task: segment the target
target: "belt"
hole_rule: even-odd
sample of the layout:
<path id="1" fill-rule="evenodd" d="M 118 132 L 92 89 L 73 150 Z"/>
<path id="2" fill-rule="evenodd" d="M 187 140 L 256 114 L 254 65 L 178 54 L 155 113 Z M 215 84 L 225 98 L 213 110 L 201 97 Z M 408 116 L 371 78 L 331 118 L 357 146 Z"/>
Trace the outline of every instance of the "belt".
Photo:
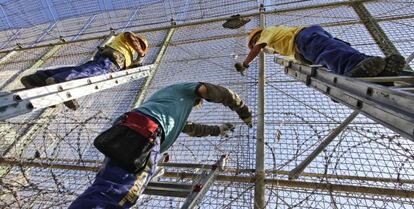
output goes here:
<path id="1" fill-rule="evenodd" d="M 125 126 L 133 130 L 143 136 L 145 138 L 150 140 L 148 141 L 153 141 L 157 138 L 156 137 L 161 135 L 161 129 L 157 123 L 152 119 L 150 117 L 138 112 L 128 112 L 124 114 L 122 119 L 115 124 L 118 125 Z"/>

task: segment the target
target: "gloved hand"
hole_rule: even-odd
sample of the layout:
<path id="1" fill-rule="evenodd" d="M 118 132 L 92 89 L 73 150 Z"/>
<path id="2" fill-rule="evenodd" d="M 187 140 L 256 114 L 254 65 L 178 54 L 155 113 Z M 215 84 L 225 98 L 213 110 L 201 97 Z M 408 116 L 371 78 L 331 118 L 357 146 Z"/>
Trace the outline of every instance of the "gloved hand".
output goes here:
<path id="1" fill-rule="evenodd" d="M 252 128 L 252 116 L 251 115 L 247 116 L 249 117 L 243 118 L 242 119 L 249 128 Z"/>
<path id="2" fill-rule="evenodd" d="M 220 136 L 228 137 L 228 135 L 229 131 L 233 132 L 234 130 L 234 125 L 230 123 L 225 123 L 223 124 L 219 127 L 220 131 Z"/>
<path id="3" fill-rule="evenodd" d="M 248 107 L 249 106 L 244 105 L 243 107 L 238 110 L 237 111 L 238 114 L 241 120 L 243 120 L 246 125 L 250 128 L 252 127 L 252 116 L 251 112 Z"/>
<path id="4" fill-rule="evenodd" d="M 244 63 L 237 62 L 235 65 L 236 70 L 242 74 L 244 77 L 245 75 L 245 71 L 246 73 L 247 69 L 249 66 L 244 64 Z"/>

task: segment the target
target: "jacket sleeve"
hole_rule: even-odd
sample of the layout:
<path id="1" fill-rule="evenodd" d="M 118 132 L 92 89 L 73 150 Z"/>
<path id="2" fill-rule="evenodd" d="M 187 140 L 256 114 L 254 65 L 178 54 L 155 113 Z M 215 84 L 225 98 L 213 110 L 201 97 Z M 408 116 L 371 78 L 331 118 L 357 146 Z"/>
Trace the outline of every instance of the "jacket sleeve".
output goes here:
<path id="1" fill-rule="evenodd" d="M 207 101 L 216 103 L 220 103 L 228 107 L 232 110 L 236 112 L 242 120 L 249 118 L 251 118 L 251 113 L 248 107 L 244 102 L 244 101 L 240 99 L 239 95 L 234 92 L 231 90 L 221 86 L 208 83 L 202 83 L 207 89 L 207 93 L 204 97 Z"/>
<path id="2" fill-rule="evenodd" d="M 217 136 L 220 134 L 220 130 L 219 126 L 213 125 L 207 125 L 195 123 L 187 122 L 182 131 L 182 132 L 187 134 L 187 135 L 195 137 L 212 136 Z"/>

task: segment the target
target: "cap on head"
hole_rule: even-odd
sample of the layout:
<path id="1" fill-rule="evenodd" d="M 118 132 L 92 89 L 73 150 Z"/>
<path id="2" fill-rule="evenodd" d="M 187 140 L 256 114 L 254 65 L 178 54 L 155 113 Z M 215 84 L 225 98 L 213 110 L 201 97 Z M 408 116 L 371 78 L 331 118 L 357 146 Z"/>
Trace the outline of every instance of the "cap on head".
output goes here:
<path id="1" fill-rule="evenodd" d="M 263 31 L 263 28 L 257 28 L 253 29 L 253 30 L 249 32 L 248 37 L 248 46 L 251 50 L 254 46 L 253 39 L 255 36 L 257 34 Z"/>
<path id="2" fill-rule="evenodd" d="M 149 46 L 148 41 L 144 36 L 140 35 L 135 35 L 136 38 L 138 38 L 141 44 L 142 50 L 143 48 L 144 53 L 147 53 L 148 49 L 149 51 Z"/>

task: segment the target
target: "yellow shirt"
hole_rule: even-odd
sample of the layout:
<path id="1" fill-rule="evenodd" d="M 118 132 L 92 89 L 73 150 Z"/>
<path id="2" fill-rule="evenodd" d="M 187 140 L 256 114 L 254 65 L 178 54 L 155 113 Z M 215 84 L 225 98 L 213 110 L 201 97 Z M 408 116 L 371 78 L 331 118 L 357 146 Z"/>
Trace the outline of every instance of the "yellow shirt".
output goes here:
<path id="1" fill-rule="evenodd" d="M 124 32 L 115 36 L 115 37 L 112 42 L 111 42 L 106 46 L 108 46 L 117 51 L 121 53 L 125 58 L 125 66 L 126 68 L 130 66 L 132 62 L 135 51 L 131 44 L 128 42 Z"/>
<path id="2" fill-rule="evenodd" d="M 295 42 L 294 44 L 295 37 L 304 27 L 302 26 L 292 27 L 280 25 L 281 26 L 273 26 L 265 28 L 261 33 L 259 40 L 256 43 L 256 45 L 262 44 L 264 43 L 269 47 L 274 49 L 276 53 L 286 56 L 294 56 L 295 54 Z"/>

